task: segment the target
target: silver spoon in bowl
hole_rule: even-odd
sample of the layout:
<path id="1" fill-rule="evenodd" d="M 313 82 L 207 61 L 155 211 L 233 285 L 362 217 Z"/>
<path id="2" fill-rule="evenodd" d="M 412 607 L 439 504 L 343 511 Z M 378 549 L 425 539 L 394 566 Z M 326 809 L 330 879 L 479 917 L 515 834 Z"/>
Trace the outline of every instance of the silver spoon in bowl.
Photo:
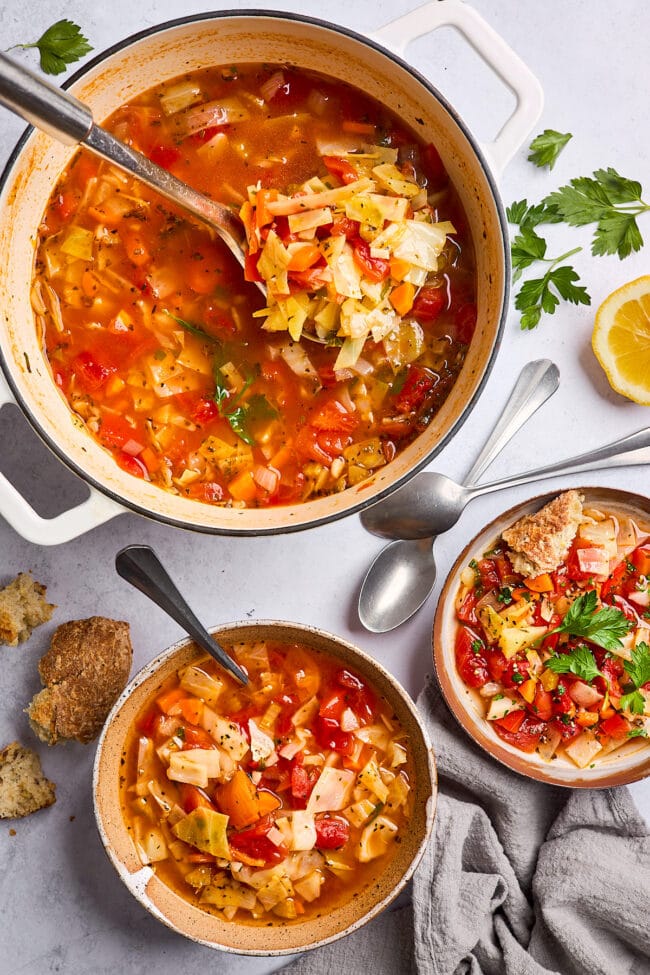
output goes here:
<path id="1" fill-rule="evenodd" d="M 205 628 L 195 615 L 173 582 L 153 549 L 145 545 L 129 545 L 118 552 L 115 561 L 116 570 L 120 576 L 149 598 L 183 628 L 195 642 L 244 685 L 248 683 L 247 675 Z"/>
<path id="2" fill-rule="evenodd" d="M 382 549 L 370 566 L 361 587 L 358 603 L 358 613 L 361 623 L 372 632 L 386 632 L 400 625 L 412 616 L 425 602 L 435 584 L 436 570 L 433 548 L 434 537 L 396 540 Z M 466 481 L 471 484 L 477 481 L 503 448 L 539 407 L 553 395 L 559 386 L 559 369 L 550 360 L 537 360 L 528 363 L 523 367 L 503 410 L 489 437 L 467 476 Z"/>
<path id="3" fill-rule="evenodd" d="M 246 241 L 243 225 L 237 215 L 230 209 L 199 192 L 121 141 L 95 123 L 90 108 L 67 92 L 47 82 L 0 52 L 0 103 L 26 121 L 67 145 L 81 144 L 108 161 L 134 176 L 206 224 L 217 233 L 243 268 L 245 264 L 244 248 Z M 267 291 L 262 282 L 255 282 L 265 296 Z"/>

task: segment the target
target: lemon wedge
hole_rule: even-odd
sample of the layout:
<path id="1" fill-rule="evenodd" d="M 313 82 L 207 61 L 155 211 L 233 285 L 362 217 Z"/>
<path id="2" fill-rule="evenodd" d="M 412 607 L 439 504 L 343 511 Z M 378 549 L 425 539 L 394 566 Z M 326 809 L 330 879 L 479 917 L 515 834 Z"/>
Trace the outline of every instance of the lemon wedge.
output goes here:
<path id="1" fill-rule="evenodd" d="M 645 275 L 622 286 L 607 297 L 597 310 L 592 337 L 592 346 L 595 354 L 606 374 L 611 387 L 626 397 L 642 405 L 650 405 L 650 275 Z"/>

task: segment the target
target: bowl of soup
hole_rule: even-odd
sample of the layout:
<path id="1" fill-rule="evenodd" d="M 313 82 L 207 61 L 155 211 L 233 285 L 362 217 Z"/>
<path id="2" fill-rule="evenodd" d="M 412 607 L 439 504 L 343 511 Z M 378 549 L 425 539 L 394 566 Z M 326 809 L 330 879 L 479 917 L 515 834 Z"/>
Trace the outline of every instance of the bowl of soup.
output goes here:
<path id="1" fill-rule="evenodd" d="M 348 31 L 301 17 L 256 12 L 188 18 L 145 31 L 98 57 L 77 74 L 69 90 L 91 106 L 97 119 L 131 146 L 241 214 L 249 236 L 246 275 L 206 230 L 127 176 L 82 150 L 60 146 L 42 133 L 27 132 L 5 170 L 0 197 L 2 276 L 1 361 L 9 389 L 39 434 L 64 462 L 115 503 L 174 525 L 212 532 L 260 534 L 309 527 L 347 514 L 391 492 L 426 464 L 458 430 L 476 400 L 498 347 L 508 299 L 509 255 L 505 217 L 491 172 L 470 133 L 434 88 L 394 54 Z M 254 282 L 266 280 L 273 301 L 267 307 Z"/>
<path id="2" fill-rule="evenodd" d="M 501 514 L 464 548 L 447 578 L 436 613 L 433 639 L 435 668 L 447 703 L 466 732 L 495 758 L 519 773 L 553 785 L 582 788 L 606 788 L 639 780 L 650 773 L 650 507 L 648 499 L 621 490 L 581 487 L 530 499 Z"/>
<path id="3" fill-rule="evenodd" d="M 353 646 L 323 631 L 297 624 L 264 621 L 231 624 L 212 632 L 248 675 L 249 685 L 243 687 L 189 640 L 174 645 L 148 664 L 130 683 L 109 716 L 98 747 L 94 776 L 95 813 L 102 842 L 123 883 L 148 911 L 180 934 L 215 948 L 246 954 L 285 954 L 320 946 L 355 930 L 383 910 L 406 885 L 420 859 L 432 827 L 437 790 L 433 754 L 417 710 L 405 691 L 380 665 Z"/>

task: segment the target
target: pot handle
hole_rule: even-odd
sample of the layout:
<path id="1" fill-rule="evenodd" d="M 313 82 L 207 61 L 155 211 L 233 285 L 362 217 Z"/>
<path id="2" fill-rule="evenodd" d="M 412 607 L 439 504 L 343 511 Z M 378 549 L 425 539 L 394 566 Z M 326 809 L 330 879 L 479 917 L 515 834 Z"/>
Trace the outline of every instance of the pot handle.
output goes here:
<path id="1" fill-rule="evenodd" d="M 0 473 L 0 515 L 10 524 L 12 528 L 26 540 L 37 545 L 58 545 L 71 540 L 100 525 L 119 514 L 124 513 L 126 509 L 90 486 L 90 497 L 79 505 L 51 519 L 42 518 L 23 497 L 4 475 Z M 16 403 L 1 373 L 0 372 L 0 410 L 4 405 Z"/>
<path id="2" fill-rule="evenodd" d="M 495 172 L 499 175 L 524 142 L 541 113 L 543 105 L 543 91 L 537 79 L 521 59 L 495 30 L 471 7 L 461 0 L 433 0 L 382 27 L 370 35 L 372 39 L 402 55 L 412 41 L 443 26 L 451 26 L 457 29 L 485 62 L 515 95 L 517 103 L 514 111 L 491 143 L 483 144 L 482 148 Z"/>

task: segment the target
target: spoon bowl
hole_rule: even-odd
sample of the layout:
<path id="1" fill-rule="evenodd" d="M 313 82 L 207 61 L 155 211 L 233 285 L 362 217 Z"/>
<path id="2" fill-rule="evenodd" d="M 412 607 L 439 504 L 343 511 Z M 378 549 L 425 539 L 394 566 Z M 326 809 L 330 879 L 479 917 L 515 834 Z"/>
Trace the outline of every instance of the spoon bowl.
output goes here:
<path id="1" fill-rule="evenodd" d="M 359 619 L 367 630 L 378 633 L 392 630 L 407 620 L 421 607 L 428 597 L 435 582 L 436 568 L 431 539 L 424 538 L 417 540 L 397 540 L 384 547 L 371 564 L 362 585 L 363 598 L 359 600 Z"/>

